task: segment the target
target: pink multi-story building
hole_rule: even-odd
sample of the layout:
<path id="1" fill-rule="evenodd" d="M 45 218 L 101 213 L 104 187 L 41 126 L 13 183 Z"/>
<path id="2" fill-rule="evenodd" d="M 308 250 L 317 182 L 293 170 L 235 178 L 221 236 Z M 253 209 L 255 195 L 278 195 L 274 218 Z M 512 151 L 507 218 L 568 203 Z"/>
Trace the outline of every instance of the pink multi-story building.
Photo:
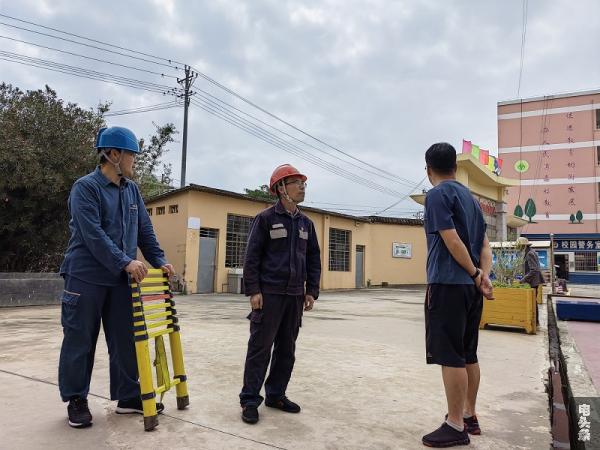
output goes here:
<path id="1" fill-rule="evenodd" d="M 502 176 L 520 180 L 519 186 L 508 188 L 507 200 L 508 210 L 530 222 L 522 228 L 522 234 L 532 239 L 548 239 L 551 232 L 555 235 L 555 262 L 563 273 L 575 282 L 600 283 L 600 90 L 498 102 L 498 146 L 499 158 L 503 159 Z"/>

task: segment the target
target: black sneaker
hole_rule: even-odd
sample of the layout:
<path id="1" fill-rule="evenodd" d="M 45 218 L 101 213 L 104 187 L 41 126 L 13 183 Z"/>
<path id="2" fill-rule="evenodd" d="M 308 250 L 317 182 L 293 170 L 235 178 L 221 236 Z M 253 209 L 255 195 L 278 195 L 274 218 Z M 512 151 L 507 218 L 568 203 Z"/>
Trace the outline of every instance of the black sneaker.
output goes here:
<path id="1" fill-rule="evenodd" d="M 70 400 L 67 408 L 68 412 L 68 422 L 71 427 L 79 428 L 83 428 L 88 427 L 92 425 L 92 416 L 88 407 L 87 399 L 83 399 L 78 397 Z"/>
<path id="2" fill-rule="evenodd" d="M 279 409 L 286 412 L 293 413 L 298 413 L 302 410 L 299 405 L 291 401 L 286 397 L 274 401 L 267 399 L 264 404 L 268 407 Z"/>
<path id="3" fill-rule="evenodd" d="M 479 435 L 481 434 L 481 430 L 479 425 L 478 420 L 476 415 L 474 415 L 468 418 L 464 418 L 464 422 L 466 430 L 469 434 L 474 435 Z"/>
<path id="4" fill-rule="evenodd" d="M 123 400 L 119 400 L 117 405 L 116 412 L 118 414 L 143 414 L 143 406 L 141 398 L 137 397 L 132 399 Z M 157 413 L 161 413 L 164 409 L 164 404 L 157 402 L 156 405 Z"/>
<path id="5" fill-rule="evenodd" d="M 259 420 L 259 415 L 258 411 L 257 406 L 253 405 L 245 405 L 247 406 L 242 406 L 242 420 L 246 423 L 250 424 L 254 424 L 258 422 Z"/>
<path id="6" fill-rule="evenodd" d="M 464 425 L 466 429 L 467 432 L 472 435 L 481 435 L 481 431 L 476 414 L 472 416 L 468 418 L 463 418 Z M 447 420 L 448 416 L 448 414 L 445 415 L 445 420 Z"/>
<path id="7" fill-rule="evenodd" d="M 444 422 L 438 429 L 422 437 L 422 443 L 426 446 L 431 447 L 442 448 L 463 445 L 468 445 L 470 442 L 469 436 L 465 428 L 462 432 L 456 430 L 448 424 Z"/>

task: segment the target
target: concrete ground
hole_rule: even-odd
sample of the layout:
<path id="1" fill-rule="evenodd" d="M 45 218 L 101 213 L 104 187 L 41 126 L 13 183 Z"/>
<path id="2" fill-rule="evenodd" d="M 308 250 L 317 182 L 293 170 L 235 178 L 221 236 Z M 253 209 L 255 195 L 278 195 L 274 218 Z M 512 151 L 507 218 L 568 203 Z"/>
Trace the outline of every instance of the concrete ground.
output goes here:
<path id="1" fill-rule="evenodd" d="M 165 397 L 166 410 L 157 429 L 152 433 L 143 432 L 141 416 L 119 416 L 114 413 L 115 403 L 108 400 L 108 358 L 102 335 L 99 341 L 89 400 L 94 420 L 93 428 L 79 430 L 70 428 L 66 421 L 66 408 L 59 398 L 56 383 L 61 334 L 59 306 L 0 309 L 0 447 L 10 449 L 50 448 L 73 449 L 123 448 L 290 449 L 422 449 L 421 437 L 441 425 L 446 409 L 439 367 L 425 365 L 423 306 L 424 290 L 406 288 L 323 293 L 314 311 L 305 314 L 298 344 L 296 368 L 287 395 L 303 407 L 302 413 L 293 415 L 262 407 L 260 424 L 247 426 L 240 420 L 239 393 L 248 334 L 247 301 L 242 296 L 219 295 L 197 295 L 177 298 L 191 402 L 189 410 L 177 411 L 173 391 Z M 544 325 L 536 335 L 496 330 L 481 331 L 479 352 L 482 374 L 478 411 L 483 434 L 471 439 L 471 449 L 548 449 L 551 439 L 549 431 L 548 402 L 544 384 L 548 365 L 546 332 Z M 543 324 L 545 320 L 545 308 L 540 308 Z"/>

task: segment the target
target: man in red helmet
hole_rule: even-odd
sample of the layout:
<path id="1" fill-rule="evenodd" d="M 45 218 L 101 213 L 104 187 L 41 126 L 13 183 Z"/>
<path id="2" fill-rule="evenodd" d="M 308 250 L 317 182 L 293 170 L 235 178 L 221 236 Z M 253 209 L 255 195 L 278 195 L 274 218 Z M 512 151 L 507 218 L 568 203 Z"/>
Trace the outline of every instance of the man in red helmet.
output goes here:
<path id="1" fill-rule="evenodd" d="M 303 312 L 311 310 L 318 296 L 321 270 L 320 250 L 313 222 L 298 209 L 297 205 L 304 200 L 307 177 L 287 163 L 276 168 L 271 177 L 270 190 L 278 196 L 278 202 L 257 215 L 252 225 L 248 240 L 244 265 L 245 294 L 249 296 L 252 310 L 248 317 L 250 321 L 250 335 L 244 373 L 244 383 L 240 396 L 242 411 L 242 420 L 247 423 L 257 423 L 259 419 L 258 408 L 263 399 L 260 393 L 270 361 L 270 372 L 265 384 L 266 406 L 292 413 L 300 412 L 300 406 L 288 399 L 285 394 L 295 360 L 295 347 Z"/>

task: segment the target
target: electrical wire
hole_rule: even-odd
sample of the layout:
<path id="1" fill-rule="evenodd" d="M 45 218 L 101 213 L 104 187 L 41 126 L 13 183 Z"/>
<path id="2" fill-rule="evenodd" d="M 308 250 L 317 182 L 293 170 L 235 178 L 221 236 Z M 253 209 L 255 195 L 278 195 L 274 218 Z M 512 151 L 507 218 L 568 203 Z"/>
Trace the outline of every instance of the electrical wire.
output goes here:
<path id="1" fill-rule="evenodd" d="M 30 21 L 23 20 L 12 16 L 0 13 L 0 17 L 4 17 L 12 20 L 31 25 L 56 32 L 92 42 L 98 43 L 107 46 L 109 46 L 133 53 L 138 54 L 149 57 L 159 60 L 166 61 L 170 63 L 175 63 L 184 66 L 185 64 L 174 60 L 162 57 L 158 57 L 154 55 L 134 50 L 124 47 L 120 47 L 120 46 L 80 35 L 64 31 L 59 29 L 46 26 Z"/>
<path id="2" fill-rule="evenodd" d="M 329 171 L 349 180 L 378 191 L 396 197 L 402 195 L 402 193 L 387 188 L 343 169 L 302 150 L 298 150 L 294 145 L 282 140 L 271 133 L 251 123 L 247 124 L 232 115 L 214 108 L 212 105 L 202 104 L 196 99 L 192 99 L 191 103 L 209 113 L 218 117 L 266 142 L 275 146 L 289 153 L 299 157 Z"/>
<path id="3" fill-rule="evenodd" d="M 84 55 L 39 44 L 2 35 L 0 35 L 0 38 L 29 45 L 54 51 L 66 54 L 95 61 L 109 64 L 129 69 L 152 74 L 160 76 L 164 78 L 166 77 L 170 78 L 177 79 L 177 77 L 172 75 L 167 75 L 163 73 L 148 70 L 128 65 L 117 63 L 113 61 L 106 60 Z"/>
<path id="4" fill-rule="evenodd" d="M 375 213 L 373 215 L 377 216 L 389 210 L 403 201 L 410 196 L 410 192 L 403 197 L 402 198 L 386 208 Z M 415 186 L 415 190 L 417 188 L 424 183 L 427 178 L 427 176 L 426 176 Z"/>
<path id="5" fill-rule="evenodd" d="M 214 104 L 213 99 L 221 105 L 239 112 L 246 116 L 251 118 L 268 127 L 275 130 L 284 135 L 293 139 L 298 142 L 308 146 L 333 158 L 353 166 L 359 169 L 388 180 L 405 186 L 413 186 L 415 182 L 398 176 L 391 177 L 385 174 L 379 173 L 346 160 L 328 152 L 310 143 L 300 139 L 266 122 L 247 112 L 236 107 L 201 89 L 196 90 L 201 93 L 197 95 Z"/>
<path id="6" fill-rule="evenodd" d="M 133 114 L 149 112 L 154 111 L 163 110 L 181 106 L 182 102 L 174 101 L 170 102 L 142 107 L 127 109 L 112 111 L 104 114 L 104 117 L 117 116 Z"/>
<path id="7" fill-rule="evenodd" d="M 44 36 L 87 47 L 115 54 L 145 62 L 162 66 L 170 68 L 176 70 L 183 70 L 183 68 L 175 66 L 168 64 L 153 61 L 143 58 L 104 48 L 89 44 L 84 43 L 54 35 L 33 30 L 24 27 L 20 27 L 15 25 L 4 22 L 0 22 L 0 26 L 1 25 Z M 69 34 L 64 32 L 62 33 Z"/>
<path id="8" fill-rule="evenodd" d="M 0 16 L 11 20 L 30 25 L 87 41 L 128 52 L 128 54 L 62 37 L 3 22 L 0 23 L 2 25 L 29 32 L 107 52 L 153 64 L 157 64 L 178 70 L 183 70 L 184 63 L 167 58 L 161 57 L 102 41 L 50 27 L 4 14 L 0 14 Z M 192 67 L 195 73 L 213 85 L 257 109 L 263 113 L 295 130 L 342 155 L 376 171 L 376 172 L 354 165 L 373 174 L 386 175 L 382 178 L 398 180 L 408 186 L 414 183 L 397 175 L 375 166 L 323 141 L 276 115 L 270 112 L 200 71 Z M 288 135 L 294 139 L 298 140 L 306 145 L 310 144 Z M 144 56 L 145 58 L 138 57 L 131 54 Z M 311 145 L 313 149 L 319 148 Z M 273 128 L 270 124 L 263 123 Z M 349 163 L 341 158 L 340 160 Z"/>
<path id="9" fill-rule="evenodd" d="M 0 49 L 0 59 L 15 62 L 26 65 L 45 69 L 81 77 L 107 82 L 163 94 L 177 95 L 179 89 L 155 83 L 126 77 L 118 76 L 106 73 L 60 63 L 40 58 L 31 57 L 17 53 L 2 51 Z"/>
<path id="10" fill-rule="evenodd" d="M 520 66 L 519 73 L 517 94 L 517 98 L 520 98 L 520 93 L 522 77 L 524 63 L 525 45 L 526 41 L 527 21 L 528 0 L 523 0 L 522 25 L 522 33 L 520 61 Z"/>

